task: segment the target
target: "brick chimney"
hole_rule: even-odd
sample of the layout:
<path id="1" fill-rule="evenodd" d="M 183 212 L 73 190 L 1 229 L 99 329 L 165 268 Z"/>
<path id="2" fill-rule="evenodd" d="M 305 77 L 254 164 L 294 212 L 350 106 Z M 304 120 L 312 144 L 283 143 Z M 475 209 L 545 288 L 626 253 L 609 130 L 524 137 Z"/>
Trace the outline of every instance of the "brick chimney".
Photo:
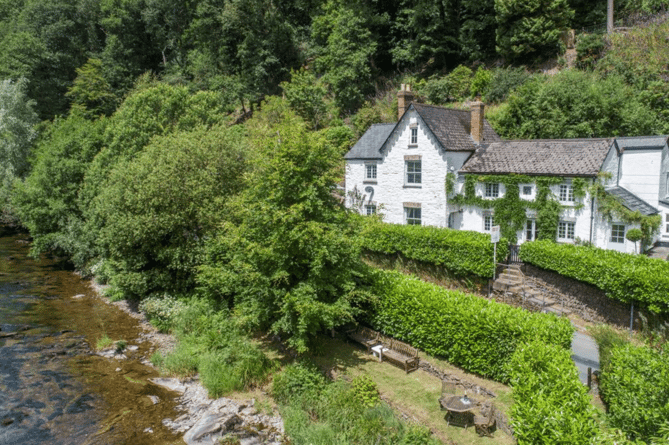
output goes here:
<path id="1" fill-rule="evenodd" d="M 473 139 L 476 144 L 480 144 L 483 139 L 484 117 L 484 104 L 478 100 L 471 104 L 471 135 Z"/>
<path id="2" fill-rule="evenodd" d="M 402 84 L 400 90 L 397 94 L 398 102 L 398 120 L 400 119 L 414 99 L 413 93 L 411 92 L 411 88 L 410 84 Z"/>

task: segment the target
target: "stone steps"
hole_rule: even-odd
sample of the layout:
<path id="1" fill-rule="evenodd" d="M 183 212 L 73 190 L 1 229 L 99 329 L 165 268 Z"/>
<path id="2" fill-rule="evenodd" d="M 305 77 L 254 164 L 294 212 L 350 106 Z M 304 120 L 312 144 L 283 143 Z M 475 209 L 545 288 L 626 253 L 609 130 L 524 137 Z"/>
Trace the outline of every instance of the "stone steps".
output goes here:
<path id="1" fill-rule="evenodd" d="M 494 290 L 515 294 L 522 296 L 526 301 L 539 308 L 540 311 L 546 313 L 553 313 L 560 316 L 569 314 L 571 312 L 561 306 L 554 300 L 543 295 L 541 291 L 525 283 L 525 279 L 520 267 L 515 265 L 509 267 L 502 272 L 494 282 L 492 286 Z"/>

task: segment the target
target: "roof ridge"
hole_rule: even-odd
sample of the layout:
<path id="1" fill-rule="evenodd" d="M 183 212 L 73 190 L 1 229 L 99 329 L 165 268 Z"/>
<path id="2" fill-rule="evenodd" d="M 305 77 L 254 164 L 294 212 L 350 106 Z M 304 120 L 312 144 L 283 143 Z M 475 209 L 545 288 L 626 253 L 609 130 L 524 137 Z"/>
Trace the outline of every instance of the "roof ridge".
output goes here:
<path id="1" fill-rule="evenodd" d="M 471 111 L 472 110 L 464 109 L 464 110 L 435 105 L 422 103 L 412 102 L 412 105 L 416 105 L 426 107 L 436 108 L 438 109 L 452 111 L 463 112 L 470 113 Z"/>
<path id="2" fill-rule="evenodd" d="M 616 137 L 588 138 L 585 137 L 581 138 L 560 138 L 552 139 L 548 138 L 542 139 L 507 139 L 490 143 L 499 143 L 512 142 L 516 143 L 521 142 L 527 142 L 531 143 L 538 142 L 563 142 L 586 141 L 603 141 L 616 139 Z"/>

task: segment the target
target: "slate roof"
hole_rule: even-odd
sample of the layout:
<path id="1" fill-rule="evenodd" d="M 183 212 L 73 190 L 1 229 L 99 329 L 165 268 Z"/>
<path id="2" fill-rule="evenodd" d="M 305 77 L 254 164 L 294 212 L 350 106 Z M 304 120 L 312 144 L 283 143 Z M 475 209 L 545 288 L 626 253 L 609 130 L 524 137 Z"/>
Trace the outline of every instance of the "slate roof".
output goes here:
<path id="1" fill-rule="evenodd" d="M 659 213 L 660 211 L 645 201 L 624 188 L 619 186 L 610 188 L 606 188 L 606 192 L 619 198 L 625 207 L 632 211 L 638 211 L 643 215 L 647 216 Z"/>
<path id="2" fill-rule="evenodd" d="M 458 110 L 423 104 L 413 103 L 411 105 L 416 111 L 436 137 L 444 149 L 451 151 L 474 151 L 478 146 L 474 142 L 471 136 L 471 110 Z M 493 129 L 486 119 L 484 119 L 483 139 L 482 144 L 500 141 L 502 140 Z"/>
<path id="3" fill-rule="evenodd" d="M 414 108 L 445 150 L 474 152 L 479 145 L 475 144 L 470 134 L 471 128 L 471 111 L 450 109 L 436 106 L 413 103 L 409 106 Z M 390 124 L 375 124 L 370 127 L 345 156 L 345 159 L 383 159 L 380 150 L 398 123 Z M 484 118 L 483 144 L 502 140 Z"/>
<path id="4" fill-rule="evenodd" d="M 667 143 L 667 135 L 663 136 L 649 136 L 627 137 L 620 137 L 616 138 L 616 142 L 621 150 L 632 149 L 661 149 L 665 147 Z"/>
<path id="5" fill-rule="evenodd" d="M 500 174 L 507 174 L 512 173 L 530 175 L 559 176 L 597 176 L 613 143 L 615 138 L 598 138 L 596 139 L 565 139 L 543 140 L 522 140 L 495 142 L 478 149 L 465 163 L 460 171 L 462 173 Z"/>
<path id="6" fill-rule="evenodd" d="M 391 133 L 397 124 L 391 123 L 389 124 L 375 124 L 370 127 L 348 152 L 345 156 L 345 159 L 382 159 L 380 149 Z"/>

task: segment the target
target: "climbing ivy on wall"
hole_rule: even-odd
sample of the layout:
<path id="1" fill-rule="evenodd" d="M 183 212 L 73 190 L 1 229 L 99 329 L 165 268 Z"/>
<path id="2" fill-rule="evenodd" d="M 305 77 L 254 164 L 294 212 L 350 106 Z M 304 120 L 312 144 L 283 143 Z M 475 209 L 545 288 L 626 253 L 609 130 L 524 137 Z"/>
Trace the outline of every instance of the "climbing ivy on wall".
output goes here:
<path id="1" fill-rule="evenodd" d="M 549 187 L 566 182 L 564 177 L 557 177 L 515 175 L 466 175 L 462 193 L 453 196 L 450 201 L 455 204 L 476 206 L 483 209 L 494 209 L 494 222 L 500 226 L 501 235 L 513 243 L 517 242 L 517 232 L 523 230 L 528 209 L 536 211 L 536 221 L 537 239 L 555 240 L 561 212 L 563 208 Z M 599 213 L 609 221 L 621 221 L 627 224 L 640 224 L 643 235 L 642 244 L 648 244 L 661 225 L 661 217 L 657 215 L 646 216 L 637 211 L 633 212 L 625 207 L 618 198 L 605 192 L 603 181 L 606 175 L 591 183 L 583 178 L 572 178 L 571 183 L 575 200 L 582 200 L 589 193 L 597 199 Z M 487 199 L 476 195 L 476 183 L 499 183 L 505 185 L 506 193 L 501 198 Z M 533 201 L 520 198 L 519 184 L 535 183 L 537 187 L 536 195 Z M 450 177 L 446 176 L 446 191 L 449 196 L 455 191 L 455 175 Z M 577 211 L 583 207 L 583 203 L 576 203 L 574 207 Z"/>
<path id="2" fill-rule="evenodd" d="M 653 235 L 658 232 L 662 223 L 661 215 L 643 215 L 638 211 L 632 211 L 625 207 L 617 197 L 605 192 L 604 180 L 608 179 L 608 175 L 602 175 L 594 182 L 589 191 L 597 199 L 599 212 L 609 221 L 619 221 L 628 224 L 639 224 L 642 232 L 641 244 L 643 250 L 649 245 L 652 240 Z"/>
<path id="3" fill-rule="evenodd" d="M 537 214 L 536 225 L 538 239 L 555 239 L 560 214 L 562 207 L 556 199 L 550 190 L 550 186 L 564 182 L 564 178 L 558 177 L 532 177 L 525 175 L 466 175 L 462 193 L 452 197 L 451 202 L 455 204 L 476 206 L 485 209 L 494 209 L 494 222 L 500 226 L 501 234 L 511 242 L 517 242 L 517 232 L 524 229 L 527 209 L 535 210 Z M 493 199 L 487 199 L 476 195 L 476 183 L 497 183 L 504 184 L 506 191 L 503 197 Z M 518 186 L 523 183 L 535 183 L 537 187 L 536 199 L 532 201 L 521 199 Z M 584 180 L 582 186 L 578 182 L 580 195 L 585 197 L 585 185 L 587 184 Z M 573 191 L 576 197 L 576 184 Z"/>

